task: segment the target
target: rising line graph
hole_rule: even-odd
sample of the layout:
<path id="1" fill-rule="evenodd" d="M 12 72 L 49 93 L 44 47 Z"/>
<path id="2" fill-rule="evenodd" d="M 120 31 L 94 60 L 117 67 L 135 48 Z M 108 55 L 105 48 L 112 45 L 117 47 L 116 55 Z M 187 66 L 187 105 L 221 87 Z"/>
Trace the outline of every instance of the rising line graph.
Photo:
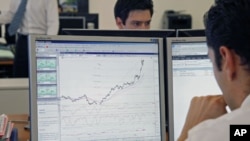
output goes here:
<path id="1" fill-rule="evenodd" d="M 102 98 L 100 99 L 102 100 L 96 101 L 98 100 L 93 100 L 93 99 L 89 97 L 85 94 L 82 96 L 75 98 L 73 98 L 69 96 L 61 96 L 61 99 L 64 100 L 70 100 L 71 102 L 75 102 L 81 100 L 86 100 L 86 101 L 89 105 L 96 104 L 101 104 L 107 100 L 111 97 L 112 97 L 112 93 L 113 95 L 115 91 L 124 90 L 122 89 L 128 88 L 128 87 L 133 85 L 141 79 L 143 75 L 142 73 L 144 62 L 144 60 L 141 60 L 141 66 L 139 72 L 139 74 L 135 74 L 133 80 L 129 82 L 124 82 L 123 84 L 119 85 L 115 85 L 114 87 L 110 88 L 109 92 Z"/>

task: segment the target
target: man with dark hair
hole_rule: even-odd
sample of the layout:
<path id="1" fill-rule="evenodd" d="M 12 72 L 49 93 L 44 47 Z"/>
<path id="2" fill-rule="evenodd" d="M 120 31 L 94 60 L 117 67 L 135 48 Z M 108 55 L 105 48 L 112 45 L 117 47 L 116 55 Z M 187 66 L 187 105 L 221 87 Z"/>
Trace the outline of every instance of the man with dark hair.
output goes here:
<path id="1" fill-rule="evenodd" d="M 230 141 L 230 125 L 243 125 L 250 124 L 250 39 L 250 0 L 218 0 L 215 5 L 210 8 L 204 19 L 205 23 L 208 50 L 208 54 L 213 66 L 214 74 L 218 84 L 222 91 L 223 95 L 212 96 L 196 97 L 192 99 L 185 123 L 178 141 Z M 227 112 L 226 106 L 230 108 L 231 112 Z"/>
<path id="2" fill-rule="evenodd" d="M 150 29 L 150 27 L 151 19 L 153 15 L 153 4 L 152 0 L 117 0 L 117 1 L 114 8 L 114 14 L 116 22 L 116 26 L 117 25 L 119 29 Z"/>

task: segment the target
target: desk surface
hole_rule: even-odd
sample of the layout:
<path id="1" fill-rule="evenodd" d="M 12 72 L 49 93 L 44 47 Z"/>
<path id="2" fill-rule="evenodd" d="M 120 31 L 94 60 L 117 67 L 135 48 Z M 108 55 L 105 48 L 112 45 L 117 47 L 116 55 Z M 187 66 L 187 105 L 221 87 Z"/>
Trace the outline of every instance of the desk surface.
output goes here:
<path id="1" fill-rule="evenodd" d="M 29 123 L 28 120 L 28 115 L 26 114 L 19 114 L 17 115 L 8 115 L 9 120 L 13 122 L 14 123 L 14 127 L 18 129 L 18 141 L 26 141 L 30 139 L 30 131 L 29 131 L 23 128 Z"/>
<path id="2" fill-rule="evenodd" d="M 13 65 L 13 62 L 15 61 L 11 60 L 1 60 L 0 58 L 0 65 Z"/>

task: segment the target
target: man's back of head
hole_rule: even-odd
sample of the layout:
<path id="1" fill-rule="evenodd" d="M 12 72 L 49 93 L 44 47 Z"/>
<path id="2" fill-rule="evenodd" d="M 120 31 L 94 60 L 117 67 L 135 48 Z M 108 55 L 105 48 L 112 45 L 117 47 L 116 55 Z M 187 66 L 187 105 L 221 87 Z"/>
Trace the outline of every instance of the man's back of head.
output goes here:
<path id="1" fill-rule="evenodd" d="M 150 24 L 153 13 L 153 1 L 151 0 L 117 0 L 117 1 L 114 8 L 114 14 L 116 22 L 117 25 L 119 29 L 148 29 L 150 28 Z"/>
<path id="2" fill-rule="evenodd" d="M 248 125 L 250 122 L 250 86 L 249 88 L 250 80 L 250 54 L 249 56 L 250 48 L 250 0 L 216 0 L 216 3 L 209 10 L 204 17 L 206 38 L 208 47 L 208 55 L 211 61 L 213 68 L 213 73 L 218 85 L 222 91 L 222 95 L 210 95 L 199 97 L 194 97 L 191 101 L 190 107 L 181 133 L 178 141 L 190 140 L 195 141 L 212 141 L 216 140 L 220 141 L 231 140 L 249 140 L 248 135 L 245 136 L 241 135 L 237 137 L 234 125 Z M 229 114 L 226 110 L 227 105 L 231 111 Z"/>
<path id="3" fill-rule="evenodd" d="M 242 65 L 247 65 L 250 71 L 250 58 L 249 54 L 250 50 L 250 44 L 249 40 L 250 36 L 250 15 L 249 17 L 250 10 L 250 0 L 217 0 L 214 6 L 205 14 L 204 19 L 205 24 L 206 28 L 206 33 L 208 45 L 215 50 L 216 56 L 217 57 L 216 62 L 217 67 L 220 69 L 220 61 L 221 57 L 219 54 L 219 48 L 222 46 L 226 46 L 231 49 L 235 51 L 242 59 Z"/>

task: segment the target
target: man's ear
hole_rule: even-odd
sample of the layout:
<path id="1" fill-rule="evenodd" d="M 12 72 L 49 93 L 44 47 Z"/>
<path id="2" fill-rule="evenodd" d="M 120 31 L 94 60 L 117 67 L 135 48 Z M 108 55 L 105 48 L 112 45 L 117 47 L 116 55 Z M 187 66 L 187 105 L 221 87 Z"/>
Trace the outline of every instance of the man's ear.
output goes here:
<path id="1" fill-rule="evenodd" d="M 123 23 L 121 18 L 117 17 L 116 17 L 115 21 L 116 19 L 116 25 L 117 25 L 119 29 L 123 29 L 124 27 Z"/>
<path id="2" fill-rule="evenodd" d="M 233 80 L 236 74 L 236 64 L 235 55 L 234 57 L 235 53 L 233 51 L 224 46 L 221 46 L 220 49 L 220 53 L 222 57 L 222 71 L 223 69 L 225 70 L 229 80 Z"/>

